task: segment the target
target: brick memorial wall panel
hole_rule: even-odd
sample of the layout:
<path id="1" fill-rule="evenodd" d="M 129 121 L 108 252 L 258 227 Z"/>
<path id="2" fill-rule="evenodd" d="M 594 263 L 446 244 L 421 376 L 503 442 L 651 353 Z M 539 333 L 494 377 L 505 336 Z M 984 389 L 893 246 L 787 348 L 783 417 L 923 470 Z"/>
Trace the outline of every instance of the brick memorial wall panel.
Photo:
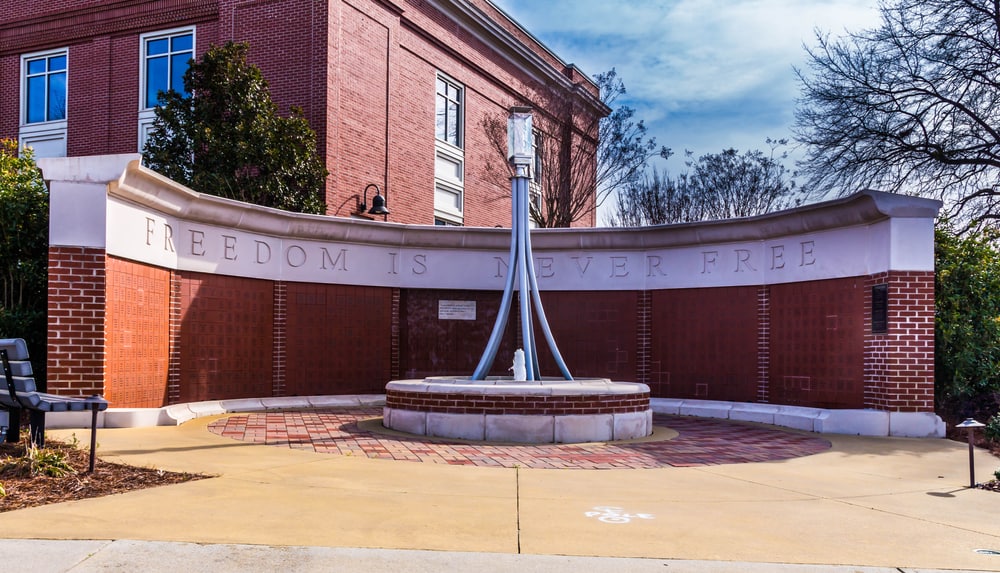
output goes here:
<path id="1" fill-rule="evenodd" d="M 286 298 L 287 314 L 285 394 L 290 396 L 368 393 L 382 393 L 390 375 L 392 289 L 385 288 L 299 283 L 288 283 Z"/>
<path id="2" fill-rule="evenodd" d="M 501 300 L 501 293 L 480 291 L 433 289 L 402 289 L 400 305 L 400 339 L 401 343 L 400 372 L 403 379 L 415 379 L 430 376 L 468 376 L 473 373 L 485 349 L 495 323 Z M 490 375 L 508 376 L 516 343 L 518 329 L 515 309 L 500 344 Z"/>
<path id="3" fill-rule="evenodd" d="M 166 403 L 167 395 L 170 340 L 169 324 L 170 284 L 170 271 L 113 257 L 107 257 L 106 357 L 105 396 L 113 407 L 159 407 Z"/>
<path id="4" fill-rule="evenodd" d="M 751 402 L 755 400 L 757 388 L 758 287 L 721 287 L 723 288 L 659 290 L 652 293 L 651 323 L 652 327 L 648 384 L 654 397 L 689 398 Z"/>
<path id="5" fill-rule="evenodd" d="M 771 286 L 770 401 L 774 403 L 829 408 L 864 408 L 864 340 L 866 280 L 862 278 L 846 278 L 826 281 L 814 281 Z"/>
<path id="6" fill-rule="evenodd" d="M 273 285 L 271 281 L 186 272 L 182 274 L 180 341 L 183 351 L 180 358 L 180 402 L 190 402 L 204 400 L 270 396 L 272 392 L 272 343 Z"/>
<path id="7" fill-rule="evenodd" d="M 547 318 L 559 350 L 573 376 L 607 378 L 618 381 L 637 381 L 637 315 L 638 293 L 631 291 L 598 292 L 594 291 L 551 291 L 542 293 L 541 297 Z M 540 329 L 536 327 L 540 367 L 543 375 L 556 376 L 560 375 Z"/>

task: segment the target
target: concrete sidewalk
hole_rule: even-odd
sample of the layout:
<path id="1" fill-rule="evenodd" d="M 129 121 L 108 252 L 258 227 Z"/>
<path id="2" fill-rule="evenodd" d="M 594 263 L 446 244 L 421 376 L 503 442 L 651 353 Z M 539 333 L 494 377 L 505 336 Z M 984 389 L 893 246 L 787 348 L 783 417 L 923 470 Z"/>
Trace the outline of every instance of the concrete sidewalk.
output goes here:
<path id="1" fill-rule="evenodd" d="M 182 426 L 99 430 L 100 458 L 169 470 L 210 473 L 218 478 L 0 514 L 0 524 L 9 540 L 0 545 L 8 563 L 31 563 L 31 571 L 237 571 L 277 569 L 335 571 L 527 570 L 534 571 L 896 571 L 959 570 L 1000 572 L 1000 554 L 984 554 L 976 550 L 1000 550 L 1000 494 L 968 488 L 968 447 L 942 439 L 873 438 L 825 435 L 834 445 L 828 452 L 780 462 L 631 470 L 555 470 L 450 466 L 323 454 L 239 442 L 210 433 L 206 427 L 214 418 L 200 418 Z M 977 450 L 979 479 L 990 477 L 1000 460 Z M 52 437 L 88 439 L 84 430 L 51 431 Z M 51 550 L 49 569 L 37 559 Z"/>

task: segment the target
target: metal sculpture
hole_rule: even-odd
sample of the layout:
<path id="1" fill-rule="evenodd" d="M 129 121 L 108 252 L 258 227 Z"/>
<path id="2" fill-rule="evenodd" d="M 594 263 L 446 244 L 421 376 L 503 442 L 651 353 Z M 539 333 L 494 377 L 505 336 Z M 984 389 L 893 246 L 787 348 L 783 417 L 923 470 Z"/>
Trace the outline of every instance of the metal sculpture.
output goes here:
<path id="1" fill-rule="evenodd" d="M 532 321 L 532 302 L 537 315 L 538 323 L 561 373 L 566 380 L 573 379 L 558 349 L 548 324 L 540 298 L 533 261 L 529 225 L 529 190 L 530 168 L 533 158 L 533 137 L 531 108 L 513 107 L 508 122 L 508 148 L 509 160 L 514 168 L 514 174 L 511 178 L 512 202 L 512 223 L 511 242 L 506 282 L 497 319 L 483 355 L 472 377 L 473 380 L 484 380 L 492 366 L 507 324 L 516 285 L 518 294 L 526 380 L 531 381 L 541 380 L 535 336 Z"/>

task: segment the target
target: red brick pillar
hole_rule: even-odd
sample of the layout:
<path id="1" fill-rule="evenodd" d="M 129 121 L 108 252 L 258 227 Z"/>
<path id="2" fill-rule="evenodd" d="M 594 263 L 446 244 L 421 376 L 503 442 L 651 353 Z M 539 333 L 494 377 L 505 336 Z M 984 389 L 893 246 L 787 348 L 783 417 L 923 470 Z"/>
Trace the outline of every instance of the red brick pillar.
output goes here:
<path id="1" fill-rule="evenodd" d="M 761 403 L 769 403 L 770 361 L 770 286 L 765 285 L 758 287 L 758 302 L 757 306 L 758 316 L 757 353 L 757 401 Z"/>
<path id="2" fill-rule="evenodd" d="M 49 250 L 47 376 L 49 392 L 64 395 L 81 395 L 104 394 L 105 354 L 105 316 L 106 284 L 105 249 L 85 247 L 51 246 Z"/>
<path id="3" fill-rule="evenodd" d="M 275 281 L 273 285 L 273 309 L 272 328 L 273 332 L 272 381 L 272 395 L 278 397 L 286 395 L 287 347 L 287 283 L 282 281 Z"/>
<path id="4" fill-rule="evenodd" d="M 866 283 L 865 348 L 865 406 L 889 412 L 934 412 L 934 271 L 891 271 L 871 276 Z M 888 284 L 887 327 L 884 333 L 872 332 L 872 287 L 880 284 Z"/>
<path id="5" fill-rule="evenodd" d="M 637 315 L 636 326 L 637 331 L 636 350 L 636 381 L 649 385 L 650 379 L 652 332 L 652 293 L 646 289 L 638 293 L 637 300 L 638 304 L 636 311 Z"/>
<path id="6" fill-rule="evenodd" d="M 401 318 L 400 314 L 401 292 L 399 288 L 393 288 L 391 295 L 390 337 L 390 380 L 397 380 L 401 378 L 400 373 L 400 363 L 401 359 L 400 354 Z"/>

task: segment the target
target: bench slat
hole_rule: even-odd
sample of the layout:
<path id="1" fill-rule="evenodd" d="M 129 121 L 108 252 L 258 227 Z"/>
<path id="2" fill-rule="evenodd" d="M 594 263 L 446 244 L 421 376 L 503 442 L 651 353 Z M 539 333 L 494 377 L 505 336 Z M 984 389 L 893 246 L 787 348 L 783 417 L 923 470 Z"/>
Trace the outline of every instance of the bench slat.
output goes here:
<path id="1" fill-rule="evenodd" d="M 35 383 L 34 378 L 14 375 L 13 380 L 16 392 L 19 394 L 23 392 L 28 393 L 37 391 L 37 387 Z"/>
<path id="2" fill-rule="evenodd" d="M 8 359 L 11 361 L 25 361 L 29 359 L 29 357 L 26 343 L 23 339 L 16 338 L 12 339 L 0 339 L 0 349 L 5 349 L 8 353 Z"/>
<path id="3" fill-rule="evenodd" d="M 30 362 L 26 361 L 11 361 L 9 362 L 13 375 L 16 377 L 30 377 L 33 373 Z"/>

